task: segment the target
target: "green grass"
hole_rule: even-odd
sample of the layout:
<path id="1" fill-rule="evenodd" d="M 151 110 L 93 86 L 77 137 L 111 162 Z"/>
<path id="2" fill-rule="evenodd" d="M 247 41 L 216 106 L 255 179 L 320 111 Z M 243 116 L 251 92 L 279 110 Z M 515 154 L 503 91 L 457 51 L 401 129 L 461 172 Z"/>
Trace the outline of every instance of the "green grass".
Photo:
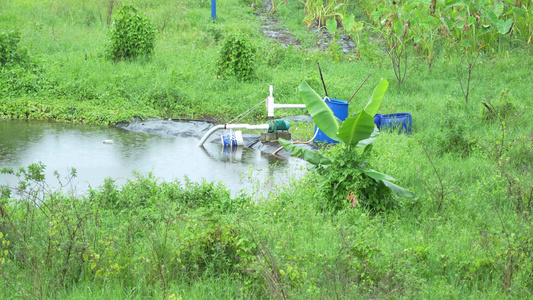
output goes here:
<path id="1" fill-rule="evenodd" d="M 381 106 L 380 113 L 411 112 L 413 117 L 413 135 L 382 132 L 374 145 L 373 167 L 398 179 L 400 185 L 417 193 L 414 199 L 400 199 L 401 207 L 388 213 L 375 214 L 358 207 L 333 214 L 318 209 L 325 196 L 319 191 L 320 179 L 312 171 L 306 178 L 277 187 L 265 196 L 251 192 L 232 198 L 226 189 L 204 183 L 167 183 L 148 176 L 116 188 L 110 182 L 79 199 L 50 194 L 44 198 L 49 207 L 23 204 L 42 201 L 28 196 L 23 202 L 0 195 L 0 231 L 9 245 L 0 244 L 0 287 L 0 298 L 131 299 L 161 298 L 170 299 L 242 298 L 281 299 L 358 298 L 483 299 L 532 298 L 533 227 L 531 221 L 533 189 L 533 125 L 531 73 L 533 62 L 527 48 L 513 47 L 494 54 L 481 53 L 473 72 L 470 101 L 466 104 L 456 77 L 462 54 L 441 48 L 431 70 L 418 57 L 411 57 L 410 74 L 399 89 L 388 56 L 379 48 L 360 59 L 337 61 L 314 48 L 315 38 L 303 22 L 303 5 L 296 0 L 279 6 L 276 16 L 302 42 L 302 49 L 276 47 L 259 33 L 260 24 L 246 0 L 219 1 L 217 21 L 210 20 L 210 1 L 134 1 L 160 29 L 153 58 L 146 60 L 111 62 L 102 56 L 106 41 L 108 1 L 86 1 L 81 4 L 68 0 L 6 1 L 0 2 L 0 26 L 13 26 L 21 32 L 20 46 L 27 48 L 36 66 L 32 69 L 0 72 L 0 117 L 105 124 L 147 117 L 213 118 L 225 123 L 267 97 L 269 84 L 274 86 L 277 103 L 302 103 L 296 87 L 303 81 L 321 93 L 322 86 L 316 64 L 320 62 L 330 97 L 347 100 L 370 72 L 371 77 L 351 102 L 350 114 L 364 106 L 382 76 L 392 83 Z M 236 29 L 249 36 L 259 50 L 255 80 L 220 79 L 215 75 L 219 48 L 225 34 Z M 293 124 L 293 134 L 302 141 L 313 136 L 313 124 Z M 242 121 L 256 124 L 267 119 L 262 106 Z M 280 118 L 304 111 L 275 111 Z M 98 264 L 92 268 L 93 257 L 99 254 Z M 493 105 L 490 114 L 482 102 Z M 467 76 L 464 64 L 459 74 Z"/>

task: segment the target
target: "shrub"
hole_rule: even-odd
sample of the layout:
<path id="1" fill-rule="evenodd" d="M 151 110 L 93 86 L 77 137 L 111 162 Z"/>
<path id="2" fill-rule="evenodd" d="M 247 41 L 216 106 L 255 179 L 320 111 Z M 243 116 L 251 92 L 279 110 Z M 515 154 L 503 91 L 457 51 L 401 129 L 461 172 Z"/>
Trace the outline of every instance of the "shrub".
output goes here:
<path id="1" fill-rule="evenodd" d="M 29 58 L 26 50 L 19 47 L 18 44 L 20 40 L 20 34 L 18 31 L 11 29 L 4 30 L 0 30 L 0 65 L 2 68 L 9 68 L 15 65 L 24 65 L 29 62 Z"/>
<path id="2" fill-rule="evenodd" d="M 0 83 L 0 92 L 6 96 L 9 94 L 18 94 L 39 91 L 47 86 L 47 80 L 43 75 L 42 69 L 38 63 L 30 56 L 25 48 L 19 46 L 20 34 L 17 30 L 11 29 L 0 29 Z"/>
<path id="3" fill-rule="evenodd" d="M 109 42 L 106 51 L 107 58 L 117 61 L 124 59 L 132 59 L 141 56 L 150 56 L 153 52 L 155 44 L 156 34 L 156 26 L 150 23 L 150 21 L 142 15 L 136 7 L 132 5 L 124 5 L 119 11 L 111 26 L 109 34 Z"/>
<path id="4" fill-rule="evenodd" d="M 224 41 L 221 49 L 219 59 L 217 63 L 217 75 L 223 77 L 227 77 L 234 76 L 241 80 L 251 80 L 255 69 L 256 57 L 255 58 L 256 50 L 249 38 L 241 34 L 234 33 L 227 36 Z"/>
<path id="5" fill-rule="evenodd" d="M 354 207 L 359 206 L 374 212 L 386 212 L 395 209 L 399 204 L 398 198 L 381 182 L 377 181 L 365 174 L 364 169 L 369 167 L 369 160 L 371 155 L 371 151 L 366 151 L 359 153 L 355 148 L 347 152 L 339 149 L 347 146 L 341 145 L 331 153 L 332 163 L 328 168 L 318 168 L 318 173 L 323 177 L 321 188 L 325 197 L 323 198 L 325 202 L 320 205 L 321 209 L 338 211 L 350 206 Z"/>

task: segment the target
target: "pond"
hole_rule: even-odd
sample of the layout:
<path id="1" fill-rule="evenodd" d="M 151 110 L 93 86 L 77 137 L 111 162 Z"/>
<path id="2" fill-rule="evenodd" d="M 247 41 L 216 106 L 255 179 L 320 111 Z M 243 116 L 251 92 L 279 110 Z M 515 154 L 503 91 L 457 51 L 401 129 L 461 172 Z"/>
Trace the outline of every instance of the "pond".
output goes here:
<path id="1" fill-rule="evenodd" d="M 198 146 L 199 137 L 212 125 L 201 122 L 184 123 L 158 120 L 125 125 L 121 128 L 32 121 L 20 121 L 0 120 L 0 168 L 8 167 L 16 169 L 40 162 L 46 165 L 46 178 L 47 184 L 59 186 L 53 174 L 55 170 L 64 178 L 72 168 L 76 168 L 77 176 L 69 188 L 77 195 L 85 193 L 90 187 L 95 188 L 103 184 L 105 178 L 112 177 L 119 185 L 136 177 L 135 171 L 146 176 L 150 171 L 155 177 L 165 181 L 178 181 L 183 182 L 186 176 L 193 181 L 221 182 L 235 194 L 244 189 L 250 192 L 263 192 L 273 185 L 284 180 L 293 175 L 301 175 L 306 168 L 301 160 L 281 158 L 255 150 L 246 148 L 235 151 L 228 151 L 219 144 L 206 142 L 203 148 Z M 0 175 L 0 184 L 13 186 L 18 182 L 14 176 Z"/>

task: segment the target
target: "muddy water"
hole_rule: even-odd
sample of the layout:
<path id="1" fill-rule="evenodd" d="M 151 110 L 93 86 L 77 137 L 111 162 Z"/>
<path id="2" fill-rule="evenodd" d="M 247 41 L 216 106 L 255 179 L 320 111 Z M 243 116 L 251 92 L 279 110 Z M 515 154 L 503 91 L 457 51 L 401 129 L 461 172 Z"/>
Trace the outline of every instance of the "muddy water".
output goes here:
<path id="1" fill-rule="evenodd" d="M 273 13 L 272 0 L 264 0 L 263 2 L 262 9 L 255 14 L 261 21 L 261 26 L 260 30 L 264 35 L 282 46 L 293 46 L 299 48 L 301 45 L 299 41 L 290 33 L 288 29 L 281 24 L 275 17 Z M 324 28 L 316 28 L 316 26 L 312 26 L 312 30 L 317 38 L 316 45 L 319 50 L 326 51 L 329 47 L 329 41 L 332 41 L 332 35 Z M 348 36 L 340 31 L 341 36 L 336 43 L 340 46 L 340 50 L 346 55 L 355 52 L 356 48 L 355 42 Z M 305 26 L 303 22 L 301 26 Z"/>
<path id="2" fill-rule="evenodd" d="M 156 177 L 166 181 L 178 180 L 183 182 L 185 176 L 194 181 L 221 182 L 235 194 L 244 189 L 250 192 L 263 192 L 282 178 L 303 173 L 304 165 L 300 160 L 279 159 L 271 155 L 250 149 L 241 149 L 233 152 L 225 151 L 220 144 L 206 143 L 203 148 L 197 146 L 200 136 L 211 125 L 170 122 L 159 122 L 154 126 L 144 124 L 146 128 L 151 128 L 152 133 L 138 132 L 116 128 L 82 125 L 0 120 L 0 168 L 9 167 L 13 168 L 26 167 L 32 163 L 43 162 L 46 166 L 46 177 L 49 184 L 57 186 L 54 170 L 65 177 L 71 168 L 75 168 L 78 174 L 71 187 L 77 195 L 84 194 L 90 187 L 99 187 L 107 176 L 113 178 L 120 184 L 136 177 L 134 170 L 145 175 L 151 172 Z M 11 176 L 0 175 L 0 185 L 15 185 L 16 179 Z"/>

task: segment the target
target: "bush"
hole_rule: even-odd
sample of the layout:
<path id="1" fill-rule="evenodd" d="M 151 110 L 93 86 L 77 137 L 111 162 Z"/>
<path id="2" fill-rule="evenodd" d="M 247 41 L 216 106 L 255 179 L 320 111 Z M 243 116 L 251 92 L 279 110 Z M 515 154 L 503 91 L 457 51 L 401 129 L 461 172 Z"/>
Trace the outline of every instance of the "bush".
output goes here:
<path id="1" fill-rule="evenodd" d="M 256 50 L 249 38 L 241 34 L 230 34 L 225 39 L 222 46 L 217 64 L 217 75 L 225 78 L 227 77 L 234 76 L 241 80 L 252 80 L 256 62 Z"/>
<path id="2" fill-rule="evenodd" d="M 19 48 L 18 44 L 20 40 L 20 33 L 15 30 L 9 29 L 7 30 L 0 30 L 0 65 L 2 69 L 6 68 L 10 68 L 15 65 L 24 65 L 29 62 L 29 58 L 26 49 Z"/>
<path id="3" fill-rule="evenodd" d="M 355 148 L 348 152 L 334 150 L 331 156 L 332 160 L 332 164 L 326 168 L 319 168 L 318 172 L 323 178 L 321 187 L 324 197 L 325 202 L 320 204 L 322 210 L 329 210 L 338 211 L 348 207 L 360 206 L 373 212 L 386 212 L 395 209 L 399 204 L 398 198 L 387 188 L 383 184 L 376 181 L 365 174 L 362 169 L 369 167 L 370 151 L 359 153 Z M 337 148 L 345 147 L 344 145 Z"/>
<path id="4" fill-rule="evenodd" d="M 16 94 L 36 92 L 42 89 L 47 85 L 47 81 L 43 74 L 40 64 L 36 63 L 33 58 L 29 56 L 26 49 L 18 45 L 20 41 L 20 33 L 12 29 L 0 29 L 0 83 L 0 91 L 4 96 Z"/>
<path id="5" fill-rule="evenodd" d="M 150 23 L 150 21 L 142 15 L 136 7 L 132 5 L 124 5 L 119 11 L 111 26 L 109 34 L 109 44 L 107 45 L 106 54 L 108 58 L 117 61 L 124 59 L 132 59 L 141 56 L 150 56 L 153 52 L 155 46 L 156 30 L 156 26 Z"/>

